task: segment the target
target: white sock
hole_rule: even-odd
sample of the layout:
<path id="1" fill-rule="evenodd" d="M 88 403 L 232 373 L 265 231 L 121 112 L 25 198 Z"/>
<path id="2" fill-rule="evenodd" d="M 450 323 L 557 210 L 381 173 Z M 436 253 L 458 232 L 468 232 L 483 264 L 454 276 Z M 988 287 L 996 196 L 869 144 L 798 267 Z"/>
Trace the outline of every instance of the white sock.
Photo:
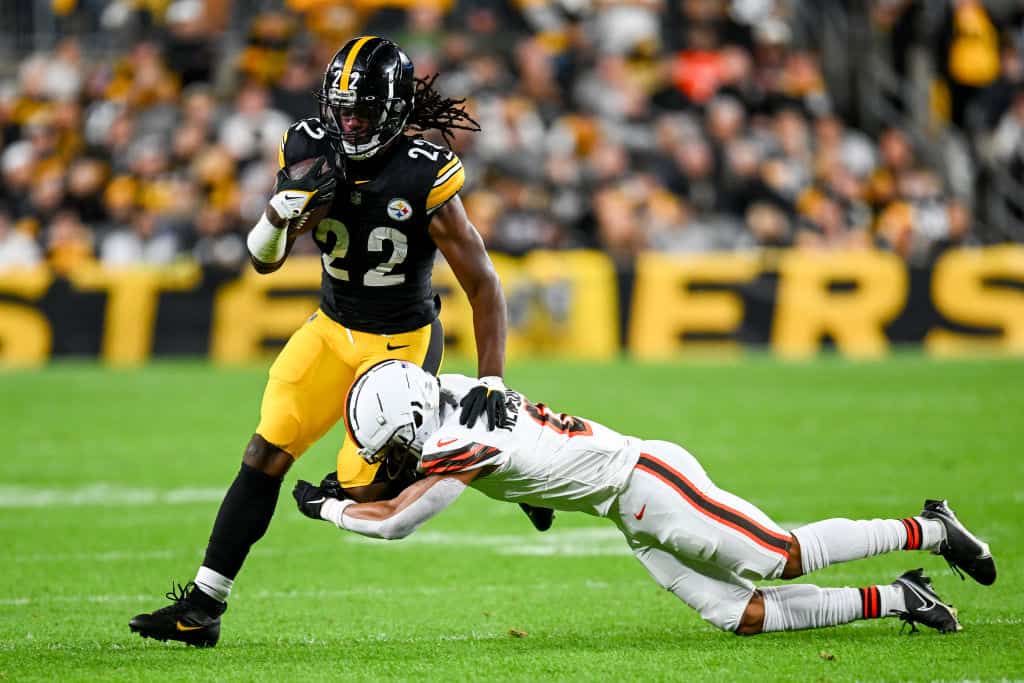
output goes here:
<path id="1" fill-rule="evenodd" d="M 840 518 L 830 519 L 812 523 L 791 531 L 800 544 L 802 570 L 805 574 L 822 569 L 833 564 L 870 557 L 898 550 L 935 550 L 944 537 L 944 528 L 940 522 L 919 517 L 901 519 L 852 520 Z"/>
<path id="2" fill-rule="evenodd" d="M 899 588 L 891 585 L 875 586 L 864 588 L 822 588 L 809 584 L 794 584 L 759 589 L 764 599 L 765 611 L 763 632 L 799 630 L 839 625 L 859 619 L 878 618 L 894 615 L 905 610 L 903 594 Z"/>
<path id="3" fill-rule="evenodd" d="M 233 584 L 233 580 L 229 579 L 221 574 L 202 565 L 197 572 L 194 582 L 197 588 L 210 597 L 222 603 L 226 603 L 230 595 Z"/>

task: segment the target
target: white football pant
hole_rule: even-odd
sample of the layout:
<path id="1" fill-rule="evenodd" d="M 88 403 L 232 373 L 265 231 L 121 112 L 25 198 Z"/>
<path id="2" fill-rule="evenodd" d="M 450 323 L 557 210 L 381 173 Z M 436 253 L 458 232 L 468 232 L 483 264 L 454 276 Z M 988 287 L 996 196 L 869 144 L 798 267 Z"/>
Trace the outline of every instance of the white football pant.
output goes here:
<path id="1" fill-rule="evenodd" d="M 753 581 L 780 577 L 788 557 L 791 536 L 754 505 L 715 486 L 696 459 L 679 445 L 663 441 L 646 441 L 641 444 L 641 458 L 608 515 L 624 533 L 635 555 L 658 583 L 700 613 L 705 620 L 724 630 L 735 631 L 755 589 Z"/>

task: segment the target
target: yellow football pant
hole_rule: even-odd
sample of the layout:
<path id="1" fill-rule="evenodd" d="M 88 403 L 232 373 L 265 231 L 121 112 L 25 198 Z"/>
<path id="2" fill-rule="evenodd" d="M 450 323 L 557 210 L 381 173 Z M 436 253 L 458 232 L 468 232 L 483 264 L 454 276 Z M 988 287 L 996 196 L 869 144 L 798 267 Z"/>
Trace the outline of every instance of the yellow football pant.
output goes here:
<path id="1" fill-rule="evenodd" d="M 385 359 L 398 359 L 416 363 L 435 375 L 440 367 L 443 351 L 443 333 L 439 320 L 410 332 L 386 335 L 349 330 L 331 319 L 321 311 L 317 312 L 293 334 L 270 368 L 261 406 L 261 415 L 257 433 L 270 443 L 297 458 L 326 433 L 343 415 L 346 394 L 354 379 L 373 365 Z M 380 464 L 365 464 L 350 439 L 346 439 L 337 457 L 338 479 L 342 486 L 353 487 L 372 483 Z"/>

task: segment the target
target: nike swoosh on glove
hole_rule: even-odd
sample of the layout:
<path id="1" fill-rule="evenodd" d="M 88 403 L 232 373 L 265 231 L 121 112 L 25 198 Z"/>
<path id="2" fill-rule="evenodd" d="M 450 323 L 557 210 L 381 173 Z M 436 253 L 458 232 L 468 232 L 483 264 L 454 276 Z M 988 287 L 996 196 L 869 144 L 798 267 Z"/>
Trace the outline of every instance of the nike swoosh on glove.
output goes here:
<path id="1" fill-rule="evenodd" d="M 480 383 L 471 389 L 460 401 L 460 424 L 472 428 L 481 416 L 486 415 L 487 419 L 488 430 L 491 431 L 505 424 L 507 419 L 507 414 L 505 402 L 505 387 L 500 377 L 488 376 L 480 379 Z"/>
<path id="2" fill-rule="evenodd" d="M 307 481 L 299 479 L 294 487 L 292 494 L 296 501 L 300 512 L 311 519 L 322 520 L 320 512 L 324 502 L 330 498 L 323 489 Z"/>
<path id="3" fill-rule="evenodd" d="M 278 173 L 275 193 L 268 202 L 280 218 L 292 219 L 319 206 L 333 202 L 337 181 L 335 174 L 330 168 L 325 174 L 322 169 L 327 162 L 326 157 L 320 157 L 307 173 L 300 178 L 291 178 L 286 169 L 281 169 Z"/>

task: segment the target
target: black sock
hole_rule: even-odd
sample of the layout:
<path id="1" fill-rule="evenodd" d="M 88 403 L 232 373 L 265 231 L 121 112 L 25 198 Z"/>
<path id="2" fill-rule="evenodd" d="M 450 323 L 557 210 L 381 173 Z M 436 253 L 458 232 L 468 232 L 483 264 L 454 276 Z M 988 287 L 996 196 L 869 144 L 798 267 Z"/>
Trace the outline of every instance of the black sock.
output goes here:
<path id="1" fill-rule="evenodd" d="M 188 597 L 190 603 L 197 606 L 210 616 L 217 617 L 223 614 L 227 608 L 227 604 L 220 601 L 208 595 L 197 587 L 191 591 Z"/>
<path id="2" fill-rule="evenodd" d="M 275 509 L 282 481 L 243 463 L 238 474 L 226 493 L 217 515 L 202 565 L 233 580 L 244 562 L 251 546 L 265 534 Z"/>

